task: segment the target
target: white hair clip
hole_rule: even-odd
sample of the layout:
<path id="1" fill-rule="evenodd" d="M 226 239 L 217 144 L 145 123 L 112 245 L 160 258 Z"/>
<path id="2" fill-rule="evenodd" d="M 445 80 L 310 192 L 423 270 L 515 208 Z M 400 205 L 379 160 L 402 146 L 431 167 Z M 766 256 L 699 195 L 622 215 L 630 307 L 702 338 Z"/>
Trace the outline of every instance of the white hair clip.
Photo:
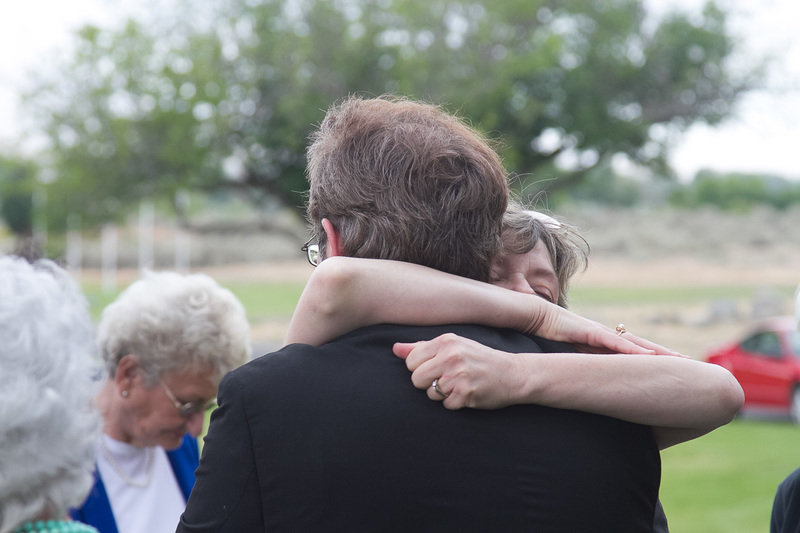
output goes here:
<path id="1" fill-rule="evenodd" d="M 526 210 L 523 212 L 532 218 L 540 221 L 547 226 L 554 228 L 559 228 L 563 225 L 552 217 L 543 213 L 536 211 L 530 210 Z"/>

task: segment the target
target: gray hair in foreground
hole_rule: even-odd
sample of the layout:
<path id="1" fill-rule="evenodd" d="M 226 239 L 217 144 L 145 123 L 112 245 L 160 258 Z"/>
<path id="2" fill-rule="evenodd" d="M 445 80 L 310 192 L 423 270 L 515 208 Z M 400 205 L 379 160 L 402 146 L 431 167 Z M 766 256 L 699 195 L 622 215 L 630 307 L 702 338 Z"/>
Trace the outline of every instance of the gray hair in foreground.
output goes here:
<path id="1" fill-rule="evenodd" d="M 96 388 L 93 382 L 93 368 L 96 352 L 92 324 L 85 300 L 75 283 L 54 263 L 42 260 L 32 265 L 19 257 L 0 257 L 0 533 L 6 533 L 19 524 L 45 514 L 54 517 L 63 516 L 68 508 L 81 504 L 93 484 L 94 444 L 100 426 L 99 414 L 91 405 Z"/>
<path id="2" fill-rule="evenodd" d="M 172 272 L 146 272 L 143 277 L 132 284 L 104 309 L 98 328 L 98 345 L 109 376 L 115 376 L 120 358 L 132 353 L 139 358 L 147 385 L 152 386 L 166 374 L 203 372 L 211 367 L 220 379 L 224 374 L 248 361 L 251 355 L 250 329 L 242 303 L 227 289 L 220 286 L 209 276 L 202 274 L 184 275 Z"/>

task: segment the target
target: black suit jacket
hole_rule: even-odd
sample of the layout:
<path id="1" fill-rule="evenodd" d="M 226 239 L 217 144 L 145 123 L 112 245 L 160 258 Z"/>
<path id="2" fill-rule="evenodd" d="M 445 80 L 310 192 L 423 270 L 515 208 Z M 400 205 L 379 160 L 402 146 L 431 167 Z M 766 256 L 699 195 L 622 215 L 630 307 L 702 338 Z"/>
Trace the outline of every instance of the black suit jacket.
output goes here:
<path id="1" fill-rule="evenodd" d="M 626 532 L 651 531 L 660 478 L 660 456 L 649 428 L 602 416 L 524 404 L 493 411 L 468 409 L 449 411 L 412 385 L 405 363 L 391 352 L 393 342 L 425 340 L 450 331 L 502 350 L 519 353 L 541 351 L 535 341 L 518 333 L 479 326 L 416 327 L 381 325 L 363 328 L 323 346 L 291 345 L 255 360 L 225 376 L 219 388 L 219 407 L 213 414 L 197 474 L 197 481 L 177 531 L 181 532 L 320 531 L 447 531 Z"/>
<path id="2" fill-rule="evenodd" d="M 800 469 L 797 469 L 783 481 L 779 485 L 774 499 L 770 527 L 770 533 L 800 533 Z"/>

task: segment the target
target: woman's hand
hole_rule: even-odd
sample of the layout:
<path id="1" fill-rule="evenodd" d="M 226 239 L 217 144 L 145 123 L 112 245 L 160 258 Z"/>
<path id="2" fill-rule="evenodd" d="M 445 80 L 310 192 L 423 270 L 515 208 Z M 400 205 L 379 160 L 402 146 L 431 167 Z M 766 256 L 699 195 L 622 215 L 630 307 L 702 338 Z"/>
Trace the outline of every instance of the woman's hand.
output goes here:
<path id="1" fill-rule="evenodd" d="M 526 323 L 519 326 L 523 332 L 556 341 L 568 343 L 581 352 L 589 353 L 650 354 L 680 356 L 677 352 L 627 332 L 617 330 L 580 316 L 568 310 L 539 298 L 529 296 L 533 304 Z"/>
<path id="2" fill-rule="evenodd" d="M 442 335 L 432 340 L 413 343 L 395 343 L 393 350 L 396 355 L 405 360 L 407 368 L 412 372 L 412 381 L 415 387 L 427 391 L 428 398 L 443 402 L 445 407 L 454 410 L 464 408 L 496 409 L 515 403 L 515 394 L 529 377 L 518 367 L 515 355 L 493 349 L 474 341 L 451 333 Z M 438 380 L 437 387 L 446 397 L 436 391 L 432 386 L 434 379 Z"/>

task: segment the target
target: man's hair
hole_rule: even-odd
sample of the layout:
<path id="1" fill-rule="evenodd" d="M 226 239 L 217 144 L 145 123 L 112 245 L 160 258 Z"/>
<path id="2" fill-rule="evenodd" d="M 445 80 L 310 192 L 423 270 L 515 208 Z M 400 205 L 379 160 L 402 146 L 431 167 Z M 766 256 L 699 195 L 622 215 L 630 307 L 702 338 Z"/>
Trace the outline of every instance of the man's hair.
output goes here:
<path id="1" fill-rule="evenodd" d="M 543 214 L 526 210 L 519 202 L 511 200 L 503 219 L 502 239 L 503 243 L 503 253 L 520 255 L 529 253 L 540 240 L 547 248 L 558 280 L 559 290 L 558 305 L 567 308 L 569 283 L 575 274 L 586 269 L 588 263 L 589 245 L 574 226 Z"/>
<path id="2" fill-rule="evenodd" d="M 488 281 L 491 262 L 499 251 L 502 219 L 508 200 L 508 186 L 505 171 L 499 157 L 484 137 L 455 117 L 432 105 L 391 97 L 368 99 L 351 97 L 331 107 L 321 125 L 311 136 L 311 143 L 307 151 L 309 190 L 308 214 L 313 233 L 318 237 L 321 253 L 325 253 L 326 238 L 320 222 L 328 218 L 340 234 L 343 256 L 400 260 L 483 281 Z"/>

